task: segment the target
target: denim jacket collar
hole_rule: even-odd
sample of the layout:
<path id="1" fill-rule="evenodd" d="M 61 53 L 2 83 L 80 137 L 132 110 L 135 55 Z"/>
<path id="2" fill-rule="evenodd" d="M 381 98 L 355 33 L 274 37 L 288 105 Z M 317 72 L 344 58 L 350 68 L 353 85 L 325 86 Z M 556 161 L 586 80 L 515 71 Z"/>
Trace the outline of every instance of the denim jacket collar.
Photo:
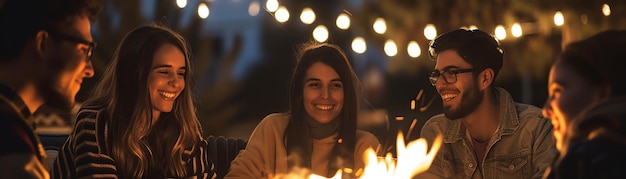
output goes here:
<path id="1" fill-rule="evenodd" d="M 512 98 L 510 94 L 505 90 L 501 88 L 497 87 L 495 88 L 496 94 L 496 99 L 499 101 L 500 119 L 502 119 L 495 133 L 495 141 L 499 140 L 502 136 L 506 135 L 510 135 L 514 133 L 519 127 L 520 123 L 516 110 L 515 103 Z M 464 125 L 462 125 L 461 119 L 457 120 L 452 120 L 448 128 L 445 132 L 444 143 L 453 143 L 460 140 L 464 139 L 466 134 Z M 494 142 L 494 139 L 490 140 Z"/>

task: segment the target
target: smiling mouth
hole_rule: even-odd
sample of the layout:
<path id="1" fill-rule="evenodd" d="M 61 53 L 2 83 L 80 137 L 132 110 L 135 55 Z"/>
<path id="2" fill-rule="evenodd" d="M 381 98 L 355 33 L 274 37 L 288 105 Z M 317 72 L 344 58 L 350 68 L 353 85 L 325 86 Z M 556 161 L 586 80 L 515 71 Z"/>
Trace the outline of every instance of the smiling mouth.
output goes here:
<path id="1" fill-rule="evenodd" d="M 167 92 L 163 91 L 159 91 L 159 94 L 168 100 L 173 100 L 176 95 L 176 93 Z"/>
<path id="2" fill-rule="evenodd" d="M 441 96 L 444 101 L 448 101 L 458 96 L 458 94 L 442 94 Z"/>
<path id="3" fill-rule="evenodd" d="M 334 108 L 334 105 L 315 105 L 315 107 L 319 110 L 326 111 L 330 110 Z"/>

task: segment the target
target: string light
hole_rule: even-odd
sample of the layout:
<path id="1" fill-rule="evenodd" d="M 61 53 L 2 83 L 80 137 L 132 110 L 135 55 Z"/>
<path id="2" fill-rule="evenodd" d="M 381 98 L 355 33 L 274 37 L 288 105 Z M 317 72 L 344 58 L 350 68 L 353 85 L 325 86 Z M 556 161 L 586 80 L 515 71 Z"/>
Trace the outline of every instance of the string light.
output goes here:
<path id="1" fill-rule="evenodd" d="M 324 42 L 328 39 L 329 33 L 327 27 L 323 25 L 318 25 L 313 31 L 313 36 L 316 41 L 320 42 Z"/>
<path id="2" fill-rule="evenodd" d="M 432 24 L 427 24 L 425 28 L 424 29 L 424 35 L 426 39 L 430 40 L 434 40 L 437 35 L 437 31 L 434 25 Z"/>
<path id="3" fill-rule="evenodd" d="M 364 39 L 365 38 L 359 37 L 355 37 L 351 44 L 352 50 L 357 53 L 360 54 L 365 53 L 367 49 L 366 47 L 366 43 Z"/>
<path id="4" fill-rule="evenodd" d="M 199 4 L 198 9 L 198 13 L 199 17 L 203 18 L 201 19 L 205 19 L 209 16 L 210 12 L 210 11 L 206 3 L 204 2 L 203 2 Z"/>
<path id="5" fill-rule="evenodd" d="M 289 12 L 285 6 L 280 6 L 277 0 L 267 0 L 265 6 L 268 11 L 273 12 L 277 21 L 282 23 L 288 21 L 290 17 Z M 323 42 L 329 39 L 329 32 L 326 26 L 321 25 L 314 28 L 313 35 L 316 41 Z M 300 16 L 300 20 L 305 24 L 310 24 L 314 23 L 316 19 L 316 15 L 312 8 L 307 7 L 302 10 Z M 339 29 L 345 30 L 350 28 L 351 18 L 347 13 L 342 13 L 337 16 L 336 25 Z M 363 37 L 355 37 L 352 42 L 353 51 L 360 54 L 366 51 L 366 44 Z M 410 41 L 407 46 L 408 55 L 413 58 L 418 58 L 421 54 L 421 50 L 417 41 Z M 386 33 L 387 27 L 385 19 L 379 16 L 373 24 L 373 30 L 380 35 Z M 396 56 L 398 51 L 396 43 L 391 40 L 386 40 L 384 47 L 385 53 L 389 56 Z M 434 24 L 427 24 L 423 32 L 426 39 L 433 40 L 437 37 L 437 30 Z M 198 12 L 199 17 L 205 19 L 209 16 L 210 12 L 207 2 L 199 2 L 197 13 Z M 511 35 L 514 37 L 520 37 L 524 35 L 524 31 L 520 23 L 514 23 L 511 27 Z M 248 11 L 251 16 L 258 16 L 260 9 L 260 3 L 256 0 L 250 2 Z M 495 37 L 500 40 L 506 39 L 507 33 L 503 25 L 498 25 L 495 30 Z M 554 22 L 556 26 L 561 26 L 565 23 L 564 14 L 560 11 L 556 11 L 554 15 Z M 601 12 L 605 16 L 611 16 L 611 9 L 608 4 L 603 4 Z M 185 8 L 189 0 L 176 0 L 176 5 L 180 8 Z M 580 15 L 581 23 L 586 24 L 588 20 L 587 14 Z M 462 26 L 462 28 L 471 30 L 478 29 L 476 25 Z"/>
<path id="6" fill-rule="evenodd" d="M 495 34 L 496 38 L 500 40 L 504 40 L 505 39 L 507 35 L 506 36 L 506 31 L 504 27 L 502 25 L 498 25 L 495 29 Z"/>
<path id="7" fill-rule="evenodd" d="M 514 37 L 521 37 L 523 34 L 522 28 L 520 24 L 518 23 L 514 23 L 511 28 L 511 32 Z"/>
<path id="8" fill-rule="evenodd" d="M 386 23 L 384 19 L 379 17 L 379 18 L 376 19 L 373 25 L 373 28 L 375 32 L 379 34 L 383 34 L 385 33 L 387 28 Z"/>
<path id="9" fill-rule="evenodd" d="M 186 6 L 187 2 L 187 0 L 176 0 L 176 3 L 179 8 L 184 8 Z"/>
<path id="10" fill-rule="evenodd" d="M 555 15 L 554 16 L 554 21 L 555 25 L 560 26 L 562 26 L 564 23 L 564 17 L 561 11 L 556 11 Z"/>
<path id="11" fill-rule="evenodd" d="M 279 22 L 283 23 L 289 20 L 290 16 L 289 12 L 288 11 L 284 6 L 281 6 L 276 10 L 275 15 L 275 19 Z"/>
<path id="12" fill-rule="evenodd" d="M 315 21 L 316 17 L 316 16 L 314 12 L 311 8 L 307 7 L 303 9 L 300 16 L 300 20 L 305 24 L 311 24 Z"/>
<path id="13" fill-rule="evenodd" d="M 407 47 L 407 51 L 410 57 L 411 57 L 415 58 L 420 56 L 421 54 L 421 50 L 417 42 L 415 41 L 410 41 Z"/>
<path id="14" fill-rule="evenodd" d="M 342 13 L 337 17 L 336 22 L 336 24 L 339 29 L 345 30 L 349 28 L 350 26 L 350 19 L 348 15 L 344 13 Z"/>
<path id="15" fill-rule="evenodd" d="M 277 0 L 267 0 L 265 7 L 266 7 L 267 11 L 272 12 L 278 11 L 277 10 L 279 6 L 279 4 Z"/>
<path id="16" fill-rule="evenodd" d="M 387 55 L 391 57 L 397 55 L 397 48 L 396 43 L 392 40 L 387 40 L 384 46 L 384 50 L 386 54 Z"/>
<path id="17" fill-rule="evenodd" d="M 602 12 L 604 16 L 610 16 L 611 12 L 610 6 L 607 4 L 603 4 L 602 8 Z"/>

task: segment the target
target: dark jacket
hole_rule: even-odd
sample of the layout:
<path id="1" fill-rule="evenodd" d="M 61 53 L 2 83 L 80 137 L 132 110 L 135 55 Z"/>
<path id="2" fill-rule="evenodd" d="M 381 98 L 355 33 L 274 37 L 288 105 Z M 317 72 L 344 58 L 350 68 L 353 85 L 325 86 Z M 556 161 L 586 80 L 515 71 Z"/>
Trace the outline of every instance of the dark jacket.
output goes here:
<path id="1" fill-rule="evenodd" d="M 552 170 L 547 178 L 626 178 L 626 96 L 608 100 L 591 108 L 580 117 L 572 120 L 572 127 L 569 131 L 571 135 L 566 142 L 567 150 L 562 156 L 556 160 Z"/>
<path id="2" fill-rule="evenodd" d="M 0 156 L 15 154 L 34 154 L 43 164 L 46 154 L 37 136 L 33 131 L 30 120 L 29 119 L 31 114 L 20 97 L 10 88 L 4 85 L 0 84 L 0 135 L 2 138 L 3 147 L 0 147 Z"/>

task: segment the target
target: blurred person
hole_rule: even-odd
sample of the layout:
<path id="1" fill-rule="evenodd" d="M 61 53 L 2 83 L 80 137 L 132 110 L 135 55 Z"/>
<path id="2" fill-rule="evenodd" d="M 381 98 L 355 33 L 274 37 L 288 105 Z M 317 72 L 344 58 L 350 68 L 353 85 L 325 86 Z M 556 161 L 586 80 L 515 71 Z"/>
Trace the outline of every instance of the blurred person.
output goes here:
<path id="1" fill-rule="evenodd" d="M 626 30 L 609 30 L 595 35 L 587 39 L 569 44 L 551 68 L 548 83 L 548 98 L 543 108 L 544 115 L 550 119 L 554 127 L 554 134 L 559 152 L 559 156 L 551 168 L 548 178 L 626 178 L 626 152 L 626 99 L 626 83 L 620 71 L 626 69 Z"/>
<path id="2" fill-rule="evenodd" d="M 60 0 L 56 1 L 42 0 L 23 1 L 19 0 L 2 0 L 0 4 L 0 52 L 0 135 L 3 139 L 0 149 L 0 178 L 49 178 L 46 160 L 47 156 L 39 139 L 34 131 L 35 120 L 30 117 L 43 104 L 60 109 L 69 109 L 75 104 L 75 97 L 84 79 L 93 77 L 94 73 L 91 62 L 91 57 L 95 45 L 89 26 L 101 9 L 99 4 L 92 0 Z"/>
<path id="3" fill-rule="evenodd" d="M 157 24 L 150 24 L 141 26 L 127 33 L 117 47 L 112 59 L 96 88 L 94 97 L 86 101 L 79 111 L 73 131 L 62 147 L 53 169 L 52 176 L 56 178 L 178 178 L 188 177 L 207 178 L 213 176 L 212 165 L 208 160 L 207 143 L 203 137 L 192 99 L 192 93 L 190 88 L 192 73 L 190 65 L 189 46 L 182 36 L 165 26 Z"/>
<path id="4" fill-rule="evenodd" d="M 444 135 L 443 143 L 429 170 L 421 176 L 428 178 L 541 178 L 544 172 L 556 154 L 554 140 L 552 136 L 552 125 L 541 116 L 541 110 L 537 107 L 515 102 L 507 91 L 503 88 L 495 87 L 494 82 L 503 64 L 503 51 L 498 42 L 492 35 L 479 30 L 458 29 L 442 34 L 431 42 L 429 52 L 432 58 L 436 60 L 435 71 L 431 73 L 429 79 L 440 95 L 443 101 L 443 114 L 434 116 L 427 121 L 422 129 L 420 137 L 425 138 L 431 143 L 438 134 Z"/>
<path id="5" fill-rule="evenodd" d="M 364 167 L 364 150 L 370 147 L 376 149 L 380 143 L 373 134 L 356 129 L 357 121 L 359 90 L 359 82 L 344 52 L 337 45 L 322 43 L 305 43 L 298 52 L 296 65 L 289 88 L 290 112 L 286 113 L 276 113 L 266 116 L 257 126 L 249 138 L 247 146 L 233 161 L 229 172 L 225 178 L 269 178 L 290 172 L 299 169 L 308 169 L 314 174 L 327 177 L 334 176 L 338 169 L 350 168 L 356 171 Z"/>

